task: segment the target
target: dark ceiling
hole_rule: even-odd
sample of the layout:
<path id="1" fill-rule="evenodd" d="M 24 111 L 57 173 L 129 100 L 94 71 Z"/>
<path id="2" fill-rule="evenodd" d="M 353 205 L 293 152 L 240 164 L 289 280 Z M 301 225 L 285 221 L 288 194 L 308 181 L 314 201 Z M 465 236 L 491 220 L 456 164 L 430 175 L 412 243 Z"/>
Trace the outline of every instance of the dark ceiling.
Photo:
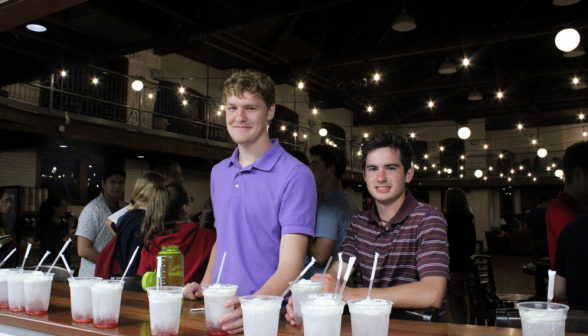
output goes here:
<path id="1" fill-rule="evenodd" d="M 398 32 L 392 29 L 392 23 L 403 7 L 403 1 L 351 0 L 314 1 L 286 0 L 263 1 L 213 0 L 205 1 L 117 0 L 56 0 L 51 2 L 35 0 L 10 0 L 0 5 L 0 85 L 31 79 L 68 68 L 113 58 L 152 48 L 157 55 L 175 53 L 219 69 L 240 68 L 259 68 L 271 75 L 277 83 L 297 84 L 301 80 L 314 105 L 319 109 L 345 107 L 355 112 L 355 125 L 411 123 L 440 120 L 464 121 L 471 118 L 488 118 L 488 129 L 513 128 L 519 121 L 528 126 L 578 123 L 578 114 L 588 107 L 588 89 L 573 90 L 572 78 L 576 76 L 585 83 L 588 79 L 588 55 L 566 59 L 554 44 L 555 34 L 567 26 L 578 30 L 581 36 L 588 37 L 588 0 L 569 6 L 554 6 L 551 0 L 470 0 L 404 1 L 405 10 L 415 18 L 417 29 L 407 32 Z M 459 66 L 456 73 L 444 75 L 438 73 L 439 65 L 447 58 Z M 43 33 L 33 33 L 25 28 L 26 23 L 40 23 L 49 29 Z M 476 87 L 485 97 L 478 101 L 468 101 L 468 93 Z M 467 67 L 460 65 L 465 55 L 472 63 Z M 372 76 L 378 72 L 382 79 L 374 84 Z M 504 92 L 504 99 L 496 99 L 496 91 Z M 435 104 L 432 109 L 426 105 L 431 99 Z M 373 106 L 374 112 L 367 113 L 367 105 Z"/>

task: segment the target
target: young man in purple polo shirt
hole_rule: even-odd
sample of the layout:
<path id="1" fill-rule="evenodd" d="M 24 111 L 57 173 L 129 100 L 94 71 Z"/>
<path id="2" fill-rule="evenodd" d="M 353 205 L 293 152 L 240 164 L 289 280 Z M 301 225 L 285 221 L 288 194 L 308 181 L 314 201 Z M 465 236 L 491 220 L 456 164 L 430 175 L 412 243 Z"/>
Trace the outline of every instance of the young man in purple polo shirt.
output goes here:
<path id="1" fill-rule="evenodd" d="M 358 257 L 354 267 L 357 278 L 357 288 L 345 288 L 343 300 L 366 298 L 371 275 L 375 252 L 379 254 L 371 297 L 394 301 L 394 308 L 427 308 L 431 306 L 441 308 L 440 319 L 444 319 L 444 308 L 446 284 L 449 277 L 449 262 L 446 219 L 439 210 L 427 204 L 418 202 L 406 188 L 405 184 L 412 180 L 414 173 L 412 162 L 414 155 L 412 149 L 406 140 L 392 131 L 377 135 L 362 145 L 364 177 L 368 190 L 376 202 L 369 211 L 364 211 L 353 217 L 341 250 L 343 254 L 343 275 L 346 269 L 348 260 L 352 256 Z M 331 267 L 324 279 L 323 292 L 334 293 L 339 262 L 337 260 Z M 293 312 L 289 303 L 287 319 L 293 323 Z M 321 274 L 316 274 L 313 279 L 318 279 Z"/>
<path id="2" fill-rule="evenodd" d="M 247 70 L 234 73 L 224 84 L 223 97 L 226 108 L 226 122 L 229 134 L 238 147 L 231 157 L 213 167 L 211 178 L 211 194 L 216 222 L 217 238 L 202 284 L 216 282 L 223 254 L 227 253 L 220 283 L 238 285 L 237 295 L 280 295 L 301 271 L 308 244 L 308 237 L 314 235 L 316 207 L 316 190 L 314 178 L 309 168 L 283 150 L 276 139 L 269 139 L 268 126 L 275 113 L 275 85 L 268 76 L 257 71 Z M 232 334 L 242 332 L 242 314 L 237 296 L 224 303 L 226 307 L 235 306 L 235 311 L 219 318 L 224 330 Z M 199 283 L 186 284 L 185 297 L 193 300 L 203 295 Z"/>

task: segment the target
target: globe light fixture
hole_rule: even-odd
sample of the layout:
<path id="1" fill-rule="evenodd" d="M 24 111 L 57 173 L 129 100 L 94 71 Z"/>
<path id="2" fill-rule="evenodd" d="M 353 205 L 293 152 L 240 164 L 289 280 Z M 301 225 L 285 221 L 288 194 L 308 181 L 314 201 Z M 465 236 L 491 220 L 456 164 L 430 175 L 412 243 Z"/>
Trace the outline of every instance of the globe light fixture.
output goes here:
<path id="1" fill-rule="evenodd" d="M 321 128 L 319 131 L 319 135 L 324 137 L 325 136 L 326 136 L 328 132 L 327 131 L 325 128 Z"/>
<path id="2" fill-rule="evenodd" d="M 132 84 L 132 89 L 136 91 L 141 91 L 143 89 L 144 85 L 142 81 L 140 80 L 134 80 Z"/>
<path id="3" fill-rule="evenodd" d="M 537 151 L 537 155 L 541 158 L 542 158 L 546 157 L 548 153 L 546 149 L 545 148 L 541 148 Z"/>
<path id="4" fill-rule="evenodd" d="M 476 178 L 479 178 L 483 176 L 483 174 L 482 170 L 476 170 L 474 174 Z"/>
<path id="5" fill-rule="evenodd" d="M 579 44 L 580 40 L 580 35 L 576 30 L 571 28 L 561 30 L 556 36 L 555 41 L 557 48 L 565 52 L 573 51 Z"/>
<path id="6" fill-rule="evenodd" d="M 446 172 L 448 173 L 446 174 L 451 174 L 452 173 L 452 169 L 448 168 Z"/>
<path id="7" fill-rule="evenodd" d="M 559 169 L 555 171 L 555 176 L 561 178 L 563 175 L 564 174 L 562 170 L 560 169 Z"/>
<path id="8" fill-rule="evenodd" d="M 471 135 L 471 130 L 467 127 L 461 127 L 458 131 L 458 137 L 464 140 L 469 138 Z"/>

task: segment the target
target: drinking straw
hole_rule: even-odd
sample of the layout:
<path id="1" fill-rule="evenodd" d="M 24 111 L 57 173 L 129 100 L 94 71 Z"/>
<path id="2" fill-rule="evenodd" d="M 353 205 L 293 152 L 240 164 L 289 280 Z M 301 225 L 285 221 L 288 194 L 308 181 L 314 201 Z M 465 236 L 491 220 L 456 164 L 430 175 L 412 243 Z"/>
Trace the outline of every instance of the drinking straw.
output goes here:
<path id="1" fill-rule="evenodd" d="M 341 287 L 341 288 L 340 292 L 338 296 L 341 301 L 342 299 L 344 290 L 354 264 L 356 260 L 356 257 L 351 257 L 349 260 L 349 264 L 348 264 L 346 272 L 344 277 L 344 281 Z"/>
<path id="2" fill-rule="evenodd" d="M 134 259 L 137 252 L 140 247 L 141 246 L 137 246 L 137 247 L 134 252 L 131 258 L 123 275 L 120 282 L 122 286 L 122 281 L 123 281 Z"/>
<path id="3" fill-rule="evenodd" d="M 329 268 L 330 265 L 333 258 L 333 257 L 332 255 L 329 259 L 329 260 L 325 268 L 319 281 L 322 281 L 326 273 Z"/>
<path id="4" fill-rule="evenodd" d="M 0 267 L 9 259 L 12 254 L 14 254 L 17 249 L 18 248 L 14 248 L 4 259 L 0 264 Z"/>
<path id="5" fill-rule="evenodd" d="M 71 241 L 71 237 L 64 245 L 60 251 L 49 269 L 46 273 L 47 274 L 49 274 L 54 266 L 55 266 L 56 262 L 58 261 L 60 256 L 65 250 Z"/>
<path id="6" fill-rule="evenodd" d="M 369 300 L 375 275 L 377 265 L 379 254 L 377 251 L 375 254 L 375 256 L 372 271 L 370 281 L 367 297 L 367 300 Z"/>
<path id="7" fill-rule="evenodd" d="M 193 308 L 189 310 L 191 311 L 189 312 L 193 313 L 203 311 L 205 311 L 205 308 Z"/>
<path id="8" fill-rule="evenodd" d="M 28 257 L 30 250 L 32 246 L 31 242 L 30 244 L 29 242 L 27 248 L 23 261 L 23 263 L 21 269 L 21 274 L 24 270 L 24 268 L 26 260 Z"/>
<path id="9" fill-rule="evenodd" d="M 553 298 L 554 294 L 554 281 L 555 279 L 556 271 L 550 270 L 548 272 L 549 281 L 548 284 L 548 292 L 547 296 L 548 302 L 548 310 L 552 309 L 551 308 L 551 302 Z"/>
<path id="10" fill-rule="evenodd" d="M 219 274 L 218 275 L 216 284 L 219 284 L 220 279 L 222 271 L 223 268 L 226 255 L 226 252 L 224 252 L 221 264 L 219 271 Z"/>
<path id="11" fill-rule="evenodd" d="M 157 258 L 157 272 L 156 285 L 156 289 L 159 294 L 159 289 L 161 277 L 161 266 L 162 262 L 161 258 L 163 257 L 159 256 Z"/>
<path id="12" fill-rule="evenodd" d="M 46 251 L 45 255 L 43 256 L 41 260 L 37 266 L 34 271 L 37 271 L 40 266 L 41 266 L 43 262 L 46 258 L 51 252 L 50 251 Z"/>
<path id="13" fill-rule="evenodd" d="M 281 298 L 283 299 L 285 296 L 290 290 L 300 279 L 316 261 L 314 257 L 312 257 L 311 261 L 307 266 L 297 277 L 286 290 L 282 293 Z"/>
<path id="14" fill-rule="evenodd" d="M 66 259 L 62 253 L 61 258 L 62 260 L 70 277 L 72 277 L 72 281 L 75 282 L 75 278 L 74 278 L 72 273 L 71 272 L 71 271 L 67 262 Z"/>
<path id="15" fill-rule="evenodd" d="M 338 292 L 338 288 L 340 280 L 340 275 L 341 277 L 343 263 L 342 258 L 342 252 L 339 252 L 338 254 L 339 264 L 337 278 L 336 286 L 335 291 L 334 293 L 337 294 Z"/>

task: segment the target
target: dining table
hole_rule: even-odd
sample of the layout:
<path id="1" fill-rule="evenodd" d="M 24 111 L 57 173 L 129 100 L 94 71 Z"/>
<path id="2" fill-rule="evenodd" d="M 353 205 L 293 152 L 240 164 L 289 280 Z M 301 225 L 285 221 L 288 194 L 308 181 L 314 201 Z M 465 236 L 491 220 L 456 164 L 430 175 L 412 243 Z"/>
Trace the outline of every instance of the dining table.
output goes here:
<path id="1" fill-rule="evenodd" d="M 36 336 L 51 335 L 85 336 L 90 335 L 137 335 L 144 336 L 151 335 L 150 328 L 149 304 L 147 293 L 141 292 L 123 291 L 120 313 L 119 323 L 117 327 L 103 329 L 94 327 L 93 323 L 77 323 L 72 321 L 70 306 L 70 293 L 68 284 L 55 282 L 52 285 L 50 302 L 48 313 L 44 315 L 30 316 L 23 312 L 11 312 L 7 309 L 0 309 L 0 335 Z M 521 329 L 480 326 L 400 320 L 390 320 L 388 335 L 401 336 L 439 336 L 444 335 L 467 336 L 511 336 L 522 335 Z M 202 308 L 204 304 L 203 300 L 194 301 L 184 300 L 179 331 L 179 335 L 207 335 L 207 330 L 204 311 L 190 313 L 191 308 Z M 303 330 L 290 326 L 284 318 L 285 311 L 281 311 L 280 317 L 278 335 L 293 335 L 300 336 L 304 335 Z M 344 315 L 342 319 L 341 336 L 352 335 L 350 316 Z M 567 336 L 584 335 L 588 334 L 566 333 Z"/>

